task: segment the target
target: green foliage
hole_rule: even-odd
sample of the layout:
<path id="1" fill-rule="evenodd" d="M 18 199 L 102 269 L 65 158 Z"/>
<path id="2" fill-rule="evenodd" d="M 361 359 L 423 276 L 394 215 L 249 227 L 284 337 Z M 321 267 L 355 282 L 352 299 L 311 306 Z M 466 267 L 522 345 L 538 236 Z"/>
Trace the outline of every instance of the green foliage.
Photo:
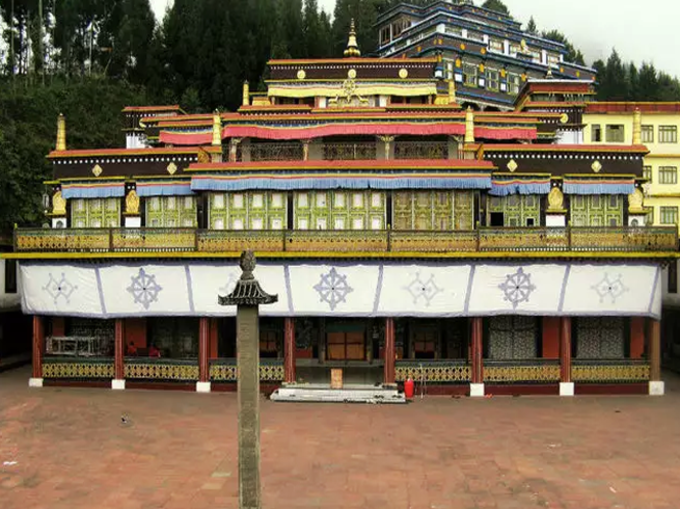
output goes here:
<path id="1" fill-rule="evenodd" d="M 615 49 L 608 59 L 606 63 L 601 60 L 596 61 L 593 66 L 598 72 L 597 99 L 601 101 L 680 101 L 680 81 L 663 72 L 657 72 L 653 64 L 645 63 L 639 68 L 632 62 L 624 64 Z"/>
<path id="2" fill-rule="evenodd" d="M 482 7 L 501 13 L 507 16 L 511 16 L 509 10 L 505 4 L 500 0 L 486 0 L 482 5 Z"/>
<path id="3" fill-rule="evenodd" d="M 16 86 L 16 93 L 6 80 L 0 81 L 0 193 L 0 231 L 11 229 L 14 224 L 27 225 L 40 225 L 43 221 L 42 194 L 44 188 L 42 183 L 51 178 L 51 166 L 44 157 L 54 148 L 56 137 L 56 120 L 59 113 L 63 113 L 67 119 L 67 142 L 69 148 L 110 148 L 124 146 L 124 139 L 121 131 L 123 119 L 121 111 L 124 106 L 146 104 L 146 98 L 142 90 L 122 82 L 94 79 L 75 82 L 64 82 L 58 79 L 48 86 Z"/>
<path id="4" fill-rule="evenodd" d="M 531 34 L 532 35 L 538 35 L 538 29 L 535 21 L 533 17 L 534 16 L 532 16 L 529 21 L 526 28 L 527 33 Z"/>

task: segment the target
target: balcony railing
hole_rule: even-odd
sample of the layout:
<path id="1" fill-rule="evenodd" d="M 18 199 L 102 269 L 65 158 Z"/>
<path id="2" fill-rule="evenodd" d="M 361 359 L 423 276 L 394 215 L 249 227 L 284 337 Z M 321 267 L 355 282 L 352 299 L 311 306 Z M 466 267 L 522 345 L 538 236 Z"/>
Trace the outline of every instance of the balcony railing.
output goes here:
<path id="1" fill-rule="evenodd" d="M 396 142 L 394 150 L 394 159 L 398 160 L 411 159 L 448 159 L 448 142 Z"/>
<path id="2" fill-rule="evenodd" d="M 259 143 L 239 146 L 238 155 L 240 161 L 247 160 L 254 162 L 271 161 L 294 161 L 303 159 L 303 147 L 301 143 L 294 142 L 292 143 Z"/>
<path id="3" fill-rule="evenodd" d="M 364 252 L 433 253 L 456 252 L 607 252 L 673 252 L 678 250 L 677 230 L 673 227 L 643 227 L 592 228 L 588 227 L 543 228 L 482 228 L 472 231 L 415 231 L 291 230 L 287 231 L 257 230 L 244 231 L 153 228 L 79 229 L 19 229 L 14 232 L 15 252 L 32 253 L 63 252 L 107 252 L 111 253 L 158 252 L 199 252 L 203 253 L 238 252 L 248 249 L 263 252 Z"/>
<path id="4" fill-rule="evenodd" d="M 323 147 L 323 160 L 375 160 L 377 151 L 375 142 L 358 142 L 356 143 L 326 143 Z"/>

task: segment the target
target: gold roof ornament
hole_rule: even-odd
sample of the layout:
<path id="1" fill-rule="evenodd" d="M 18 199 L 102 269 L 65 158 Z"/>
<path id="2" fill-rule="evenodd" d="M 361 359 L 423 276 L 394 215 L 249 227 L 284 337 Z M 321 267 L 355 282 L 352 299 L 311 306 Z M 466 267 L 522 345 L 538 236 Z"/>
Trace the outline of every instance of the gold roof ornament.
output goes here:
<path id="1" fill-rule="evenodd" d="M 644 201 L 644 195 L 642 191 L 637 187 L 634 192 L 628 196 L 629 210 L 629 214 L 644 214 L 645 212 L 643 205 Z"/>
<path id="2" fill-rule="evenodd" d="M 548 208 L 548 212 L 558 212 L 562 213 L 565 212 L 564 205 L 564 196 L 562 192 L 558 186 L 553 187 L 548 195 L 548 202 L 549 206 Z"/>
<path id="3" fill-rule="evenodd" d="M 57 191 L 52 198 L 52 214 L 55 216 L 66 216 L 66 199 L 63 198 L 61 191 Z"/>
<path id="4" fill-rule="evenodd" d="M 358 46 L 356 35 L 355 22 L 353 18 L 352 18 L 350 26 L 349 38 L 347 48 L 344 52 L 344 56 L 348 58 L 356 57 L 360 57 L 361 53 Z"/>
<path id="5" fill-rule="evenodd" d="M 472 108 L 468 107 L 466 112 L 465 123 L 465 136 L 464 143 L 475 143 L 474 126 L 474 114 Z"/>
<path id="6" fill-rule="evenodd" d="M 452 80 L 449 80 L 448 87 L 449 100 L 449 104 L 455 104 L 456 102 L 456 91 L 455 82 L 452 78 Z"/>
<path id="7" fill-rule="evenodd" d="M 101 176 L 103 172 L 103 168 L 98 164 L 92 168 L 92 174 L 96 177 L 97 177 Z"/>
<path id="8" fill-rule="evenodd" d="M 66 123 L 64 115 L 60 113 L 58 117 L 57 127 L 57 131 L 56 150 L 59 151 L 63 151 L 67 150 L 66 143 Z"/>
<path id="9" fill-rule="evenodd" d="M 215 110 L 213 117 L 212 146 L 222 146 L 222 127 L 221 118 L 218 110 Z"/>
<path id="10" fill-rule="evenodd" d="M 125 215 L 139 215 L 140 199 L 138 195 L 134 189 L 127 194 L 125 202 L 126 207 L 125 208 Z"/>
<path id="11" fill-rule="evenodd" d="M 642 145 L 642 117 L 640 109 L 636 108 L 634 113 L 633 128 L 633 138 L 632 145 Z"/>
<path id="12" fill-rule="evenodd" d="M 242 105 L 245 106 L 249 106 L 250 104 L 250 94 L 249 83 L 246 79 L 243 84 L 243 92 Z"/>

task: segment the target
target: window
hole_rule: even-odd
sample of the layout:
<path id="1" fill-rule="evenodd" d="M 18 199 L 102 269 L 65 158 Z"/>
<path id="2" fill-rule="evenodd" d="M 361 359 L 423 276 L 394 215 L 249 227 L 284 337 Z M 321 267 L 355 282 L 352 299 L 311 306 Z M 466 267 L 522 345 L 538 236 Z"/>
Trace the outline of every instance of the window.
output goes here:
<path id="1" fill-rule="evenodd" d="M 520 75 L 516 74 L 508 74 L 508 93 L 511 95 L 518 95 L 520 88 Z"/>
<path id="2" fill-rule="evenodd" d="M 574 326 L 576 353 L 576 358 L 581 359 L 623 359 L 625 352 L 625 327 L 623 318 L 617 317 L 577 317 Z"/>
<path id="3" fill-rule="evenodd" d="M 646 214 L 645 219 L 645 225 L 650 226 L 654 224 L 654 208 L 652 207 L 648 207 L 644 209 Z"/>
<path id="4" fill-rule="evenodd" d="M 624 125 L 606 125 L 606 141 L 609 143 L 623 143 L 625 138 L 625 132 Z"/>
<path id="5" fill-rule="evenodd" d="M 390 32 L 390 27 L 386 27 L 381 30 L 381 45 L 385 45 L 391 41 Z"/>
<path id="6" fill-rule="evenodd" d="M 497 70 L 489 69 L 487 72 L 487 89 L 497 91 L 499 88 L 499 73 Z"/>
<path id="7" fill-rule="evenodd" d="M 571 202 L 570 211 L 571 220 L 573 225 L 579 227 L 585 226 L 596 227 L 603 227 L 608 226 L 612 227 L 621 226 L 623 223 L 624 197 L 620 195 L 574 195 L 570 197 Z"/>
<path id="8" fill-rule="evenodd" d="M 677 261 L 672 261 L 669 265 L 668 272 L 668 292 L 672 294 L 678 294 L 678 272 Z"/>
<path id="9" fill-rule="evenodd" d="M 641 134 L 643 143 L 653 143 L 654 141 L 654 126 L 652 125 L 643 125 L 642 128 Z"/>
<path id="10" fill-rule="evenodd" d="M 602 142 L 602 134 L 601 125 L 595 124 L 593 124 L 591 130 L 591 141 L 594 142 Z"/>
<path id="11" fill-rule="evenodd" d="M 186 227 L 191 228 L 197 226 L 197 217 L 196 198 L 192 196 L 185 197 L 179 202 L 176 196 L 167 196 L 165 197 L 155 197 L 147 202 L 146 209 L 146 223 L 154 227 L 166 228 L 179 227 Z"/>
<path id="12" fill-rule="evenodd" d="M 120 226 L 120 200 L 116 198 L 111 198 L 107 199 L 78 199 L 74 200 L 71 210 L 71 217 L 72 225 L 79 228 L 100 228 L 104 227 L 111 228 L 116 228 Z"/>
<path id="13" fill-rule="evenodd" d="M 643 178 L 647 180 L 651 183 L 652 181 L 652 166 L 647 166 L 647 165 L 643 167 Z"/>
<path id="14" fill-rule="evenodd" d="M 659 143 L 677 143 L 677 126 L 659 126 Z"/>
<path id="15" fill-rule="evenodd" d="M 487 224 L 491 226 L 506 227 L 529 227 L 540 226 L 540 201 L 533 195 L 519 195 L 515 194 L 504 197 L 491 197 L 488 208 L 489 215 Z"/>
<path id="16" fill-rule="evenodd" d="M 279 333 L 275 330 L 260 330 L 260 356 L 266 358 L 276 358 L 278 355 L 278 339 Z"/>
<path id="17" fill-rule="evenodd" d="M 13 294 L 17 292 L 17 261 L 15 260 L 5 259 L 5 294 Z"/>
<path id="18" fill-rule="evenodd" d="M 669 166 L 660 166 L 659 169 L 659 184 L 677 184 L 677 167 Z"/>
<path id="19" fill-rule="evenodd" d="M 488 358 L 495 360 L 526 360 L 536 358 L 538 351 L 537 345 L 538 331 L 538 323 L 536 317 L 510 316 L 494 316 L 489 321 L 489 335 Z"/>
<path id="20" fill-rule="evenodd" d="M 678 207 L 671 207 L 665 206 L 667 207 L 662 206 L 660 209 L 660 223 L 663 225 L 677 225 L 678 219 Z"/>
<path id="21" fill-rule="evenodd" d="M 463 69 L 464 81 L 465 85 L 470 86 L 477 87 L 477 69 L 478 71 L 477 65 L 468 63 L 463 63 Z"/>

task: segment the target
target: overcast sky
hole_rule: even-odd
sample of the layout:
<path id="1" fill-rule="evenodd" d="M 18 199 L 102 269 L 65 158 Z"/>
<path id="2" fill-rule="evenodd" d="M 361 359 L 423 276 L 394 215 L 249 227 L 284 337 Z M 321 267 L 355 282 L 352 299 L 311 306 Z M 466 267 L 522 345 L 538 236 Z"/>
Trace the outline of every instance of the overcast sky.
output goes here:
<path id="1" fill-rule="evenodd" d="M 658 69 L 680 77 L 680 59 L 677 54 L 680 50 L 680 30 L 677 25 L 680 18 L 680 0 L 504 0 L 515 18 L 525 24 L 533 14 L 539 29 L 559 29 L 579 48 L 584 52 L 588 64 L 599 58 L 607 58 L 614 46 L 625 61 L 634 60 L 638 65 L 645 61 L 653 62 Z M 150 0 L 161 18 L 167 5 L 171 4 L 172 0 Z M 319 5 L 332 15 L 336 0 L 319 0 Z"/>

